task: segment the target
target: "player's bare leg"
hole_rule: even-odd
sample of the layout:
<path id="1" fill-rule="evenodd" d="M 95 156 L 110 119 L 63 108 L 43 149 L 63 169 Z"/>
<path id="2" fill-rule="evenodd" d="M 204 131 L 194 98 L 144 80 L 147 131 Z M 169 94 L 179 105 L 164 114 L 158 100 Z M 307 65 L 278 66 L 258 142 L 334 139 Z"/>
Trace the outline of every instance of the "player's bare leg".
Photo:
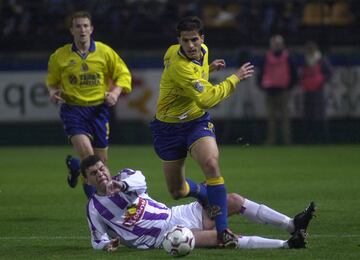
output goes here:
<path id="1" fill-rule="evenodd" d="M 208 202 L 210 209 L 211 207 L 212 216 L 215 220 L 218 239 L 219 243 L 226 247 L 235 247 L 237 243 L 237 237 L 232 233 L 228 227 L 227 216 L 227 194 L 223 179 L 220 173 L 220 169 L 218 163 L 219 153 L 215 138 L 211 137 L 205 137 L 196 141 L 191 147 L 191 154 L 193 158 L 200 166 L 206 178 Z"/>
<path id="2" fill-rule="evenodd" d="M 163 161 L 163 170 L 167 187 L 172 197 L 177 200 L 186 197 L 188 192 L 187 191 L 186 187 L 185 172 L 185 159 L 178 159 L 180 160 L 172 161 Z"/>

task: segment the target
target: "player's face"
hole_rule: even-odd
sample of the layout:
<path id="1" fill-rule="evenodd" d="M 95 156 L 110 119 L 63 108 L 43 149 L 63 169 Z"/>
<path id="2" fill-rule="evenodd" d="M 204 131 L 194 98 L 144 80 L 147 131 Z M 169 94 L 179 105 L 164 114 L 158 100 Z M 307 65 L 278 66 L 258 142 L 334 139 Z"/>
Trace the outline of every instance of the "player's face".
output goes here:
<path id="1" fill-rule="evenodd" d="M 111 180 L 111 175 L 108 168 L 106 167 L 102 161 L 98 161 L 95 165 L 91 166 L 86 170 L 86 174 L 87 178 L 86 179 L 88 184 L 93 185 L 95 186 L 98 191 L 105 190 L 106 190 L 106 186 L 109 181 Z"/>
<path id="2" fill-rule="evenodd" d="M 73 19 L 71 28 L 70 29 L 71 33 L 74 37 L 75 42 L 83 44 L 88 42 L 90 41 L 90 37 L 93 31 L 93 27 L 89 19 L 85 17 L 81 17 Z"/>
<path id="3" fill-rule="evenodd" d="M 178 39 L 179 43 L 181 46 L 187 57 L 191 59 L 200 60 L 202 56 L 201 47 L 201 45 L 204 41 L 204 36 L 199 34 L 197 31 L 182 31 L 179 36 Z"/>

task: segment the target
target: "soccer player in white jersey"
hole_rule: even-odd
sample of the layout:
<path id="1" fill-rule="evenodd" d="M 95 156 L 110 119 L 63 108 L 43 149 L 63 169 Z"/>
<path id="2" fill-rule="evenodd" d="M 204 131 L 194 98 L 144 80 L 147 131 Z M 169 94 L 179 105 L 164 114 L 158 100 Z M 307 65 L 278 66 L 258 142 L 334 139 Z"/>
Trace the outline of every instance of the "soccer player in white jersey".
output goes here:
<path id="1" fill-rule="evenodd" d="M 166 231 L 175 225 L 182 225 L 191 229 L 195 235 L 195 247 L 214 247 L 219 246 L 214 221 L 210 219 L 199 202 L 195 202 L 170 208 L 165 205 L 153 199 L 148 195 L 145 177 L 140 171 L 126 168 L 120 171 L 116 176 L 112 177 L 108 168 L 97 155 L 92 155 L 81 161 L 81 171 L 87 183 L 96 187 L 96 192 L 90 199 L 87 205 L 87 217 L 89 228 L 91 232 L 91 241 L 94 249 L 113 251 L 121 244 L 129 247 L 143 249 L 160 248 Z M 315 212 L 315 206 L 313 202 L 302 212 L 291 218 L 264 205 L 259 204 L 234 193 L 230 193 L 227 197 L 229 215 L 241 215 L 250 220 L 258 223 L 269 224 L 286 231 L 292 235 L 289 240 L 272 239 L 255 236 L 238 236 L 237 248 L 306 248 L 305 238 L 308 225 Z"/>

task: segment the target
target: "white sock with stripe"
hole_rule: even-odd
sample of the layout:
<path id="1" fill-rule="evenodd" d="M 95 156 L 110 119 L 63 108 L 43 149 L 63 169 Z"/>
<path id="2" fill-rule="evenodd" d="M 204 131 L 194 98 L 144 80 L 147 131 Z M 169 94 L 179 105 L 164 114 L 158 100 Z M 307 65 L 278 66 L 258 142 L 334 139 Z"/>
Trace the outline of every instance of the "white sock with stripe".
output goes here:
<path id="1" fill-rule="evenodd" d="M 257 249 L 264 248 L 286 248 L 287 246 L 287 241 L 283 240 L 276 239 L 272 239 L 264 238 L 256 236 L 239 236 L 238 239 L 238 248 L 245 249 L 254 249 L 259 248 Z"/>
<path id="2" fill-rule="evenodd" d="M 255 202 L 245 199 L 243 207 L 240 213 L 241 214 L 248 219 L 257 223 L 268 224 L 272 225 L 279 228 L 286 230 L 290 233 L 294 231 L 293 219 L 268 207 L 265 205 L 259 204 Z"/>

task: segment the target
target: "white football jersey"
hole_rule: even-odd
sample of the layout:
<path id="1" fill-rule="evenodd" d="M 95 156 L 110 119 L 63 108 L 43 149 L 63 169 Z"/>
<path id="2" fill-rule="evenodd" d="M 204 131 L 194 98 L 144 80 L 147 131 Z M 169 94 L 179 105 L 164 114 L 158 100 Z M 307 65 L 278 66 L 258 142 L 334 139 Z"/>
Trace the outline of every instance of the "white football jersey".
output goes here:
<path id="1" fill-rule="evenodd" d="M 165 205 L 156 201 L 149 197 L 146 191 L 147 189 L 145 177 L 141 172 L 126 168 L 121 171 L 112 179 L 126 182 L 128 187 L 126 191 L 107 196 L 100 196 L 96 194 L 89 200 L 87 207 L 87 217 L 92 239 L 92 245 L 94 249 L 102 249 L 110 240 L 114 236 L 121 238 L 121 243 L 129 247 L 134 247 L 143 249 L 160 247 L 164 234 L 168 228 L 169 222 L 171 218 L 171 209 Z"/>

